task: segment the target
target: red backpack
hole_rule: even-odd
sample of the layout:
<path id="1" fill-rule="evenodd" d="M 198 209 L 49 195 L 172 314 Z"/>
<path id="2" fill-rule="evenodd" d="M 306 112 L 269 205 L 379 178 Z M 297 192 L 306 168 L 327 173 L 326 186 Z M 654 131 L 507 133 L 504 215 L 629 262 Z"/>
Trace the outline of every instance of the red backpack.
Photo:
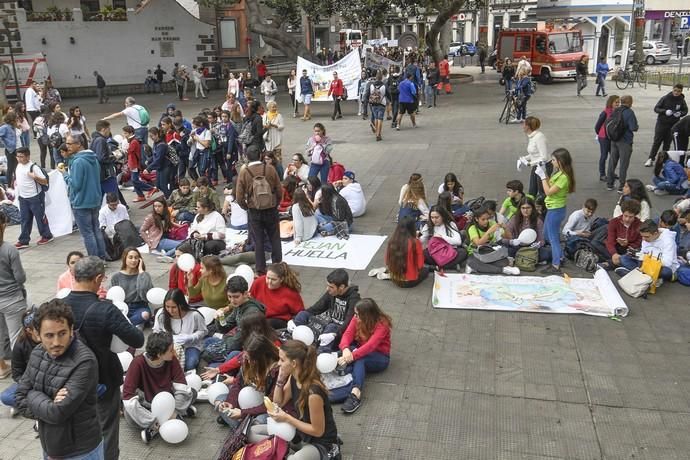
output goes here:
<path id="1" fill-rule="evenodd" d="M 335 162 L 333 162 L 330 167 L 328 178 L 328 183 L 332 183 L 342 179 L 344 174 L 346 170 L 342 164 Z"/>

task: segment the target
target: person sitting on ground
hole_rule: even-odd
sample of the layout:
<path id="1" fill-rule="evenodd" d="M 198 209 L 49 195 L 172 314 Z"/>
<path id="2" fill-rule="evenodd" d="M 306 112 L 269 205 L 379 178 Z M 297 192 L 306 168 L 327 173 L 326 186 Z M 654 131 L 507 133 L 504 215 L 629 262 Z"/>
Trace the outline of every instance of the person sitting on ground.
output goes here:
<path id="1" fill-rule="evenodd" d="M 463 212 L 464 188 L 454 173 L 446 173 L 443 183 L 439 185 L 438 192 L 440 194 L 444 192 L 449 192 L 451 195 L 451 209 L 453 214 L 459 214 Z"/>
<path id="2" fill-rule="evenodd" d="M 241 329 L 240 325 L 244 317 L 253 313 L 259 313 L 265 316 L 266 309 L 263 304 L 250 296 L 248 283 L 242 276 L 230 276 L 225 287 L 227 296 L 228 306 L 223 308 L 219 309 L 218 314 L 220 328 L 221 332 L 227 333 L 224 338 L 227 352 L 237 351 L 241 350 Z"/>
<path id="3" fill-rule="evenodd" d="M 2 186 L 0 186 L 0 212 L 2 212 L 7 216 L 8 222 L 7 224 L 8 226 L 20 224 L 21 220 L 21 216 L 19 208 L 15 205 L 13 200 L 9 198 L 12 198 Z M 0 164 L 0 185 L 3 181 L 7 177 L 3 175 L 1 170 L 4 165 Z"/>
<path id="4" fill-rule="evenodd" d="M 289 423 L 297 429 L 303 443 L 292 457 L 298 459 L 328 458 L 331 453 L 340 455 L 337 430 L 327 390 L 316 367 L 316 352 L 314 348 L 295 340 L 289 340 L 280 347 L 279 358 L 280 368 L 272 399 L 275 403 L 275 411 L 268 414 L 274 421 Z M 283 411 L 282 407 L 286 407 L 291 402 L 300 417 L 295 417 Z"/>
<path id="5" fill-rule="evenodd" d="M 166 201 L 162 196 L 153 200 L 152 211 L 145 218 L 140 228 L 140 234 L 142 238 L 147 244 L 151 253 L 170 257 L 175 254 L 175 249 L 183 239 L 173 239 L 171 233 L 181 226 L 180 224 L 173 222 Z"/>
<path id="6" fill-rule="evenodd" d="M 437 205 L 433 205 L 429 212 L 429 220 L 422 229 L 420 238 L 422 243 L 428 245 L 424 252 L 424 259 L 425 263 L 431 266 L 438 267 L 443 270 L 459 270 L 461 265 L 467 258 L 467 252 L 462 246 L 462 237 L 452 216 L 443 208 Z M 448 261 L 442 265 L 437 262 L 433 255 L 435 243 L 432 238 L 439 238 L 451 246 L 455 251 L 455 257 Z"/>
<path id="7" fill-rule="evenodd" d="M 686 263 L 690 262 L 690 258 L 688 253 L 690 252 L 690 211 L 686 211 L 680 215 L 678 221 L 680 228 L 677 246 L 677 252 L 678 256 L 684 258 Z"/>
<path id="8" fill-rule="evenodd" d="M 401 187 L 398 203 L 400 207 L 398 215 L 398 220 L 405 216 L 412 216 L 417 222 L 417 227 L 420 228 L 425 224 L 428 218 L 429 208 L 426 197 L 425 189 L 422 177 L 419 173 L 413 173 L 410 177 L 408 183 Z"/>
<path id="9" fill-rule="evenodd" d="M 317 209 L 321 199 L 321 187 L 322 185 L 320 179 L 316 176 L 309 176 L 307 180 L 306 187 L 306 191 L 309 199 L 315 209 Z"/>
<path id="10" fill-rule="evenodd" d="M 229 213 L 230 221 L 229 228 L 236 230 L 248 230 L 248 211 L 242 208 L 237 201 L 235 192 L 237 183 L 237 177 L 235 177 L 232 184 L 226 187 L 224 191 L 225 197 L 221 214 L 227 217 Z"/>
<path id="11" fill-rule="evenodd" d="M 30 357 L 34 348 L 41 343 L 37 328 L 34 322 L 36 315 L 36 311 L 26 310 L 22 317 L 22 328 L 19 334 L 12 350 L 11 365 L 11 376 L 15 383 L 6 388 L 0 395 L 0 401 L 6 406 L 10 407 L 10 415 L 13 416 L 17 414 L 15 396 L 18 384 L 27 368 Z"/>
<path id="12" fill-rule="evenodd" d="M 56 293 L 66 288 L 72 290 L 74 287 L 76 282 L 74 272 L 74 268 L 77 262 L 85 256 L 81 251 L 72 251 L 67 254 L 66 261 L 67 269 L 58 277 L 56 289 Z M 100 299 L 105 299 L 107 292 L 101 284 L 97 293 Z"/>
<path id="13" fill-rule="evenodd" d="M 377 274 L 377 278 L 382 279 L 390 279 L 398 286 L 402 288 L 408 288 L 413 287 L 419 284 L 428 277 L 429 269 L 424 266 L 424 256 L 422 243 L 417 237 L 417 233 L 415 220 L 411 216 L 406 216 L 399 220 L 396 229 L 388 242 L 385 256 L 386 270 L 385 274 Z"/>
<path id="14" fill-rule="evenodd" d="M 499 214 L 505 217 L 505 219 L 509 221 L 517 212 L 520 201 L 526 196 L 534 200 L 534 196 L 524 194 L 524 186 L 522 182 L 518 180 L 511 180 L 506 183 L 506 191 L 507 197 L 503 202 L 500 209 Z"/>
<path id="15" fill-rule="evenodd" d="M 153 332 L 148 336 L 145 353 L 134 358 L 127 371 L 123 387 L 122 404 L 125 422 L 141 430 L 141 438 L 144 443 L 148 443 L 158 435 L 160 427 L 159 423 L 151 410 L 151 404 L 155 396 L 162 392 L 167 392 L 175 396 L 175 409 L 171 416 L 171 420 L 180 416 L 194 417 L 198 410 L 192 405 L 196 398 L 196 391 L 187 385 L 185 375 L 175 354 L 172 335 L 166 332 Z"/>
<path id="16" fill-rule="evenodd" d="M 111 239 L 115 234 L 115 225 L 120 222 L 126 220 L 130 220 L 129 214 L 127 208 L 119 202 L 119 197 L 113 193 L 106 193 L 106 204 L 102 206 L 99 212 L 99 225 Z"/>
<path id="17" fill-rule="evenodd" d="M 297 273 L 290 268 L 285 261 L 267 266 L 267 274 L 256 278 L 253 282 L 250 291 L 252 297 L 266 306 L 266 317 L 273 328 L 278 329 L 285 329 L 288 321 L 304 309 L 304 303 L 300 294 L 301 288 Z"/>
<path id="18" fill-rule="evenodd" d="M 284 180 L 289 176 L 296 176 L 299 180 L 299 182 L 306 182 L 309 176 L 309 166 L 306 161 L 302 153 L 294 153 L 292 156 L 292 162 L 288 164 L 288 165 L 284 172 Z"/>
<path id="19" fill-rule="evenodd" d="M 510 266 L 507 256 L 491 262 L 484 262 L 479 259 L 475 253 L 481 247 L 494 246 L 498 240 L 496 235 L 498 230 L 505 230 L 506 224 L 497 223 L 491 220 L 491 211 L 487 208 L 483 206 L 473 212 L 472 222 L 468 228 L 467 232 L 470 243 L 467 248 L 467 251 L 469 256 L 466 267 L 466 273 L 470 273 L 475 272 L 493 274 L 520 275 L 520 270 L 516 267 Z"/>
<path id="20" fill-rule="evenodd" d="M 321 187 L 321 199 L 316 212 L 319 233 L 323 236 L 335 235 L 339 238 L 348 238 L 353 221 L 352 212 L 346 200 L 337 192 L 332 184 L 326 184 Z"/>
<path id="21" fill-rule="evenodd" d="M 628 250 L 638 251 L 641 245 L 641 238 L 639 230 L 641 221 L 636 217 L 640 212 L 640 202 L 635 199 L 628 199 L 622 202 L 621 207 L 622 214 L 610 220 L 607 226 L 607 237 L 605 243 L 598 241 L 592 241 L 592 245 L 600 257 L 606 261 L 601 264 L 604 269 L 613 268 L 621 265 L 621 256 L 627 253 Z"/>
<path id="22" fill-rule="evenodd" d="M 191 222 L 196 214 L 196 203 L 194 194 L 191 190 L 191 186 L 189 180 L 183 177 L 178 181 L 178 188 L 173 191 L 168 201 L 169 206 L 172 210 L 171 215 L 176 221 L 181 223 L 186 222 Z"/>
<path id="23" fill-rule="evenodd" d="M 294 176 L 289 176 L 283 181 L 282 186 L 283 192 L 281 201 L 278 205 L 278 211 L 282 213 L 286 213 L 292 205 L 293 201 L 293 195 L 295 191 L 299 185 L 298 179 Z"/>
<path id="24" fill-rule="evenodd" d="M 184 371 L 196 369 L 199 363 L 200 352 L 203 347 L 202 339 L 207 335 L 207 329 L 203 315 L 196 309 L 191 308 L 186 299 L 183 291 L 179 289 L 171 289 L 166 294 L 163 306 L 156 314 L 153 328 L 153 332 L 165 332 L 172 335 L 175 346 L 181 345 L 184 350 Z"/>
<path id="25" fill-rule="evenodd" d="M 213 202 L 208 197 L 201 197 L 197 202 L 197 213 L 189 230 L 189 238 L 193 238 L 204 243 L 204 248 L 203 253 L 207 255 L 217 255 L 226 248 L 225 240 L 226 232 L 226 223 L 224 217 L 217 211 Z"/>
<path id="26" fill-rule="evenodd" d="M 204 304 L 210 308 L 219 309 L 227 305 L 227 301 L 225 289 L 225 282 L 227 275 L 218 257 L 214 255 L 206 255 L 201 260 L 201 275 L 195 284 L 194 277 L 186 273 L 188 295 L 192 298 L 201 295 Z"/>
<path id="27" fill-rule="evenodd" d="M 675 239 L 677 246 L 680 242 L 680 235 L 682 226 L 679 222 L 679 217 L 673 209 L 669 209 L 664 211 L 663 211 L 658 219 L 653 219 L 660 229 L 669 229 L 675 233 Z"/>
<path id="28" fill-rule="evenodd" d="M 127 316 L 132 324 L 136 326 L 140 325 L 148 321 L 151 316 L 151 311 L 149 307 L 146 295 L 148 291 L 154 287 L 152 281 L 150 274 L 146 272 L 146 268 L 140 253 L 136 248 L 128 247 L 123 251 L 120 271 L 113 274 L 111 278 L 111 286 L 118 286 L 122 287 L 125 293 L 125 302 L 129 307 Z"/>
<path id="29" fill-rule="evenodd" d="M 667 151 L 661 151 L 657 156 L 654 169 L 654 175 L 652 178 L 653 185 L 647 185 L 647 189 L 654 192 L 655 195 L 683 195 L 688 191 L 687 186 L 688 176 L 684 167 L 679 163 L 671 159 Z"/>
<path id="30" fill-rule="evenodd" d="M 545 247 L 545 242 L 543 232 L 543 222 L 539 217 L 536 211 L 534 201 L 530 198 L 525 196 L 519 202 L 517 206 L 519 210 L 509 221 L 504 230 L 502 242 L 508 249 L 508 253 L 510 257 L 515 257 L 519 249 L 526 247 L 537 248 L 539 253 L 538 256 L 538 262 L 545 262 L 551 259 L 551 252 L 549 247 Z M 518 239 L 521 233 L 527 229 L 531 229 L 535 231 L 537 236 L 535 241 L 530 244 L 523 244 Z"/>
<path id="31" fill-rule="evenodd" d="M 297 314 L 294 319 L 288 322 L 288 331 L 292 332 L 296 326 L 305 325 L 310 327 L 321 345 L 320 352 L 333 351 L 338 343 L 354 314 L 354 306 L 360 299 L 359 288 L 354 285 L 350 285 L 348 273 L 343 269 L 339 268 L 328 274 L 326 278 L 326 292 L 309 308 Z"/>
<path id="32" fill-rule="evenodd" d="M 210 187 L 210 183 L 207 177 L 203 176 L 197 179 L 196 183 L 197 189 L 193 192 L 193 196 L 192 203 L 195 204 L 202 198 L 207 198 L 213 203 L 214 207 L 213 209 L 217 210 L 222 209 L 220 205 L 219 196 L 214 188 Z"/>
<path id="33" fill-rule="evenodd" d="M 315 211 L 304 189 L 298 187 L 293 194 L 293 202 L 291 210 L 291 214 L 293 219 L 294 235 L 293 240 L 296 248 L 301 242 L 309 240 L 317 233 L 318 223 L 315 213 Z"/>
<path id="34" fill-rule="evenodd" d="M 640 267 L 642 263 L 642 257 L 645 255 L 660 259 L 662 264 L 661 270 L 656 285 L 658 287 L 665 281 L 675 281 L 676 272 L 680 265 L 677 258 L 677 248 L 675 240 L 675 232 L 668 229 L 659 228 L 653 220 L 650 219 L 640 224 L 639 230 L 642 241 L 640 254 L 638 255 L 627 253 L 620 257 L 620 267 L 614 271 L 620 276 L 625 276 L 629 271 Z"/>
<path id="35" fill-rule="evenodd" d="M 574 211 L 568 218 L 563 228 L 562 233 L 566 240 L 565 247 L 565 251 L 566 255 L 572 256 L 577 249 L 577 243 L 584 240 L 589 241 L 593 236 L 594 224 L 596 220 L 595 213 L 598 206 L 597 200 L 593 198 L 588 198 L 581 209 Z"/>
<path id="36" fill-rule="evenodd" d="M 392 318 L 384 313 L 372 298 L 362 298 L 355 306 L 355 314 L 340 340 L 339 347 L 342 356 L 338 359 L 339 366 L 352 366 L 352 375 L 353 379 L 351 391 L 341 408 L 344 413 L 351 414 L 358 410 L 361 405 L 363 388 L 366 374 L 381 372 L 388 368 L 390 361 Z"/>
<path id="37" fill-rule="evenodd" d="M 651 202 L 647 193 L 645 186 L 641 180 L 637 179 L 627 179 L 622 188 L 622 194 L 618 201 L 613 213 L 614 218 L 619 217 L 622 213 L 622 203 L 627 200 L 634 199 L 640 204 L 640 209 L 637 216 L 641 222 L 650 218 L 651 216 Z"/>
<path id="38" fill-rule="evenodd" d="M 201 275 L 201 264 L 197 261 L 195 261 L 195 266 L 188 274 L 180 269 L 177 264 L 177 259 L 183 254 L 188 254 L 192 255 L 192 248 L 190 242 L 182 242 L 175 250 L 175 259 L 171 265 L 169 273 L 168 289 L 180 289 L 188 298 L 188 302 L 193 305 L 204 301 L 200 292 L 195 296 L 189 296 L 187 284 L 187 277 L 191 278 L 192 284 L 196 285 Z"/>
<path id="39" fill-rule="evenodd" d="M 360 183 L 355 180 L 355 173 L 352 171 L 345 171 L 341 180 L 337 181 L 333 184 L 340 195 L 347 201 L 352 213 L 353 217 L 359 217 L 365 214 L 367 202 Z"/>

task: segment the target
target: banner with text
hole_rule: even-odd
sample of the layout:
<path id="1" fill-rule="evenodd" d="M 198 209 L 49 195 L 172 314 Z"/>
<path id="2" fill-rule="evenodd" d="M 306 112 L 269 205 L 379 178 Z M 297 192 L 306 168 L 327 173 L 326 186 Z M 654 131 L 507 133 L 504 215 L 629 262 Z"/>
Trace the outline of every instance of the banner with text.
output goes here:
<path id="1" fill-rule="evenodd" d="M 357 100 L 358 85 L 361 75 L 361 66 L 359 52 L 356 48 L 336 63 L 331 65 L 323 66 L 318 65 L 300 57 L 297 58 L 297 79 L 301 78 L 303 70 L 307 70 L 307 74 L 311 80 L 314 87 L 314 94 L 311 101 L 330 101 L 333 99 L 328 96 L 329 87 L 333 79 L 333 71 L 337 72 L 347 90 L 348 100 Z M 296 94 L 296 98 L 300 99 L 301 91 L 299 81 L 295 88 Z"/>
<path id="2" fill-rule="evenodd" d="M 376 70 L 383 69 L 389 70 L 391 66 L 397 66 L 398 68 L 402 68 L 402 62 L 397 62 L 373 52 L 372 50 L 367 50 L 365 57 L 365 62 L 364 64 L 365 68 L 370 69 Z"/>

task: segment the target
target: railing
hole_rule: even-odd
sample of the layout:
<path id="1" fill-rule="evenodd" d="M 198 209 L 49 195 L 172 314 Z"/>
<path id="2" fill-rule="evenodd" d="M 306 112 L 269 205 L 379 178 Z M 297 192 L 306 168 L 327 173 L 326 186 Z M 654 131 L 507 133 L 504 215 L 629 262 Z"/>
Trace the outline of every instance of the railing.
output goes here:
<path id="1" fill-rule="evenodd" d="M 647 71 L 647 80 L 649 84 L 656 85 L 660 90 L 662 86 L 672 86 L 678 83 L 680 83 L 687 87 L 690 86 L 690 70 L 679 74 L 676 70 L 670 70 L 664 71 Z"/>
<path id="2" fill-rule="evenodd" d="M 68 9 L 61 10 L 56 8 L 52 9 L 49 9 L 43 12 L 34 11 L 26 13 L 27 21 L 38 22 L 72 21 L 74 20 L 72 10 Z"/>

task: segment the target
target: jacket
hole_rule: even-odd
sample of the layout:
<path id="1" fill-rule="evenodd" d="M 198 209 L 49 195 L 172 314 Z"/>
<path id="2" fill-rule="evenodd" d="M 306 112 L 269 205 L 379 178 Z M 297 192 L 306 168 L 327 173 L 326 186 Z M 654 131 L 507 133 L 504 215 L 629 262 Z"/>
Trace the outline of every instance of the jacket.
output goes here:
<path id="1" fill-rule="evenodd" d="M 685 168 L 679 163 L 675 161 L 671 160 L 664 161 L 662 172 L 663 180 L 667 181 L 676 186 L 681 186 L 688 178 Z"/>
<path id="2" fill-rule="evenodd" d="M 333 80 L 330 85 L 328 95 L 330 96 L 334 96 L 339 97 L 343 95 L 343 82 L 340 78 Z"/>
<path id="3" fill-rule="evenodd" d="M 334 221 L 347 222 L 348 226 L 351 226 L 353 222 L 353 216 L 348 203 L 345 198 L 338 194 L 336 194 L 331 203 L 330 213 L 328 213 L 324 206 L 323 200 L 319 205 L 319 209 L 322 214 L 332 217 Z"/>
<path id="4" fill-rule="evenodd" d="M 168 167 L 169 163 L 166 157 L 166 155 L 168 148 L 167 143 L 160 141 L 155 143 L 153 147 L 153 154 L 147 166 L 147 170 L 152 171 L 159 171 L 164 169 Z"/>
<path id="5" fill-rule="evenodd" d="M 639 128 L 638 122 L 635 114 L 633 110 L 628 107 L 621 105 L 620 108 L 623 112 L 622 115 L 626 128 L 625 132 L 622 139 L 617 142 L 623 142 L 629 144 L 633 144 L 634 134 Z"/>
<path id="6" fill-rule="evenodd" d="M 179 189 L 177 189 L 172 192 L 171 196 L 168 201 L 170 207 L 174 210 L 183 211 L 187 211 L 192 213 L 196 213 L 196 202 L 192 200 L 194 197 L 194 193 L 190 191 L 187 195 L 182 195 Z M 216 197 L 217 200 L 217 194 Z"/>
<path id="7" fill-rule="evenodd" d="M 163 237 L 164 231 L 155 225 L 155 221 L 151 212 L 145 218 L 140 228 L 140 237 L 144 240 L 151 250 L 153 250 L 157 248 L 160 241 Z"/>
<path id="8" fill-rule="evenodd" d="M 601 79 L 605 79 L 610 69 L 607 63 L 603 62 L 602 62 L 597 63 L 597 64 L 595 72 L 596 72 L 597 78 Z"/>
<path id="9" fill-rule="evenodd" d="M 111 177 L 115 176 L 116 173 L 113 155 L 108 144 L 108 139 L 95 130 L 92 134 L 92 139 L 90 147 L 90 150 L 95 153 L 100 165 L 100 180 L 102 181 Z"/>
<path id="10" fill-rule="evenodd" d="M 73 291 L 63 300 L 72 307 L 74 318 L 74 329 L 79 332 L 80 339 L 89 346 L 96 356 L 98 363 L 98 382 L 110 388 L 121 385 L 123 381 L 123 370 L 118 356 L 109 349 L 114 335 L 118 337 L 126 344 L 137 349 L 144 345 L 144 335 L 139 329 L 132 325 L 124 315 L 108 300 L 100 300 L 95 292 Z M 93 304 L 93 308 L 89 309 Z"/>
<path id="11" fill-rule="evenodd" d="M 678 96 L 674 96 L 672 92 L 669 92 L 658 101 L 654 108 L 654 112 L 658 114 L 657 119 L 657 124 L 672 125 L 676 123 L 680 118 L 688 114 L 688 108 L 685 97 L 682 93 Z M 670 116 L 665 113 L 669 110 L 673 113 Z M 679 112 L 681 116 L 677 117 L 674 115 Z"/>
<path id="12" fill-rule="evenodd" d="M 640 248 L 642 240 L 639 229 L 641 223 L 639 219 L 636 217 L 628 228 L 622 222 L 622 216 L 620 216 L 610 220 L 608 224 L 606 247 L 610 255 L 617 254 L 616 246 L 618 237 L 619 238 L 628 240 L 628 247 L 636 249 Z"/>
<path id="13" fill-rule="evenodd" d="M 26 370 L 18 386 L 15 394 L 17 410 L 26 417 L 37 419 L 39 435 L 42 447 L 50 457 L 71 457 L 84 454 L 96 448 L 103 440 L 97 410 L 97 396 L 96 392 L 98 367 L 94 353 L 84 344 L 75 338 L 61 356 L 54 358 L 45 351 L 42 345 L 38 346 L 33 350 Z M 57 404 L 53 402 L 54 395 L 64 386 L 69 390 L 65 399 Z"/>
<path id="14" fill-rule="evenodd" d="M 90 150 L 83 150 L 68 158 L 68 162 L 69 172 L 64 175 L 69 191 L 69 197 L 72 208 L 77 209 L 85 209 L 100 208 L 102 195 L 100 179 L 100 166 L 95 153 Z"/>
<path id="15" fill-rule="evenodd" d="M 342 296 L 332 296 L 325 292 L 318 301 L 306 311 L 329 323 L 334 323 L 338 325 L 338 331 L 336 337 L 336 341 L 340 341 L 342 335 L 348 326 L 354 315 L 354 309 L 355 305 L 361 298 L 357 286 L 350 285 Z"/>
<path id="16" fill-rule="evenodd" d="M 399 91 L 399 103 L 414 103 L 417 96 L 416 88 L 413 82 L 406 78 L 400 82 L 398 87 Z"/>
<path id="17" fill-rule="evenodd" d="M 13 152 L 16 150 L 17 137 L 16 136 L 16 131 L 14 127 L 5 123 L 0 126 L 0 139 L 4 143 L 6 151 Z"/>
<path id="18" fill-rule="evenodd" d="M 427 72 L 427 82 L 429 86 L 435 86 L 439 83 L 440 79 L 439 73 L 438 69 L 434 68 L 432 69 L 430 68 Z"/>
<path id="19" fill-rule="evenodd" d="M 313 85 L 311 79 L 308 77 L 303 76 L 301 77 L 300 78 L 300 94 L 304 95 L 307 94 L 313 94 Z"/>
<path id="20" fill-rule="evenodd" d="M 576 74 L 579 76 L 585 76 L 585 78 L 588 74 L 588 71 L 587 64 L 580 61 L 579 60 L 576 64 Z"/>
<path id="21" fill-rule="evenodd" d="M 15 344 L 14 348 L 12 350 L 11 368 L 12 374 L 12 379 L 16 382 L 20 382 L 21 379 L 27 368 L 30 357 L 37 344 L 27 337 L 26 339 L 18 339 Z"/>
<path id="22" fill-rule="evenodd" d="M 339 194 L 346 200 L 350 208 L 353 217 L 361 217 L 366 211 L 366 207 L 367 203 L 360 182 L 353 182 L 339 190 Z"/>
<path id="23" fill-rule="evenodd" d="M 270 165 L 266 165 L 261 162 L 253 162 L 241 169 L 237 183 L 236 198 L 238 205 L 243 209 L 256 209 L 256 205 L 254 201 L 253 192 L 253 181 L 252 174 L 256 177 L 264 174 L 275 196 L 276 207 L 281 202 L 283 190 L 279 177 L 274 167 Z"/>
<path id="24" fill-rule="evenodd" d="M 642 254 L 651 254 L 654 258 L 659 257 L 662 263 L 662 266 L 669 268 L 674 272 L 678 269 L 679 265 L 677 258 L 676 232 L 663 228 L 659 228 L 659 235 L 656 240 L 648 242 L 642 240 L 641 249 Z"/>
<path id="25" fill-rule="evenodd" d="M 264 305 L 255 299 L 249 298 L 248 300 L 238 307 L 232 309 L 232 311 L 225 316 L 226 325 L 231 329 L 236 328 L 238 329 L 235 335 L 239 334 L 239 325 L 242 319 L 247 315 L 253 313 L 260 313 L 265 316 L 266 309 Z"/>
<path id="26" fill-rule="evenodd" d="M 359 321 L 357 317 L 354 317 L 346 329 L 339 344 L 339 349 L 342 350 L 349 348 L 356 344 L 356 348 L 352 353 L 354 360 L 360 359 L 373 352 L 378 352 L 390 357 L 391 343 L 391 327 L 383 321 L 377 322 L 369 338 L 363 342 L 357 336 L 357 326 Z"/>
<path id="27" fill-rule="evenodd" d="M 128 139 L 127 160 L 127 165 L 130 171 L 140 171 L 141 167 L 141 144 L 139 140 L 133 135 L 132 137 Z"/>
<path id="28" fill-rule="evenodd" d="M 685 116 L 673 125 L 671 129 L 672 133 L 677 133 L 679 139 L 684 139 L 686 142 L 688 137 L 690 137 L 690 116 Z"/>
<path id="29" fill-rule="evenodd" d="M 257 113 L 253 113 L 245 118 L 244 123 L 251 123 L 252 129 L 251 127 L 252 141 L 246 146 L 257 146 L 261 152 L 265 147 L 263 136 L 265 131 L 262 116 Z"/>
<path id="30" fill-rule="evenodd" d="M 535 166 L 540 162 L 548 162 L 549 160 L 550 154 L 547 148 L 547 140 L 545 135 L 539 129 L 529 134 L 528 137 L 527 154 L 525 158 L 528 162 L 529 166 Z"/>
<path id="31" fill-rule="evenodd" d="M 594 128 L 595 132 L 599 138 L 603 139 L 607 138 L 605 123 L 610 117 L 613 112 L 614 108 L 612 107 L 606 107 L 600 114 L 598 118 Z"/>

